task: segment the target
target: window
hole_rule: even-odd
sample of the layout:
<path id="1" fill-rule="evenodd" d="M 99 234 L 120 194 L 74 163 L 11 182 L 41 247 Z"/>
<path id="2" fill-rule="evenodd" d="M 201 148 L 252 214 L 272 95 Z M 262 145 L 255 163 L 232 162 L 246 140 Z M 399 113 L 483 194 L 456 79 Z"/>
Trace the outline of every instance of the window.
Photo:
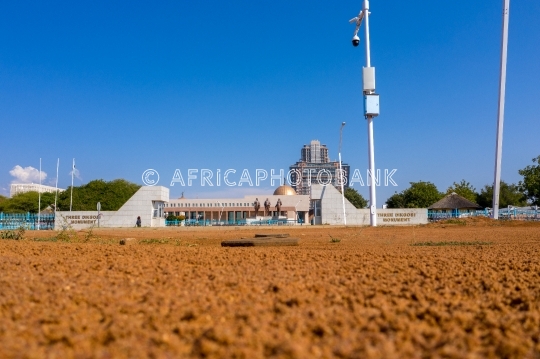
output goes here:
<path id="1" fill-rule="evenodd" d="M 159 218 L 163 217 L 164 210 L 165 204 L 164 202 L 156 201 L 157 202 L 153 202 L 153 209 L 154 207 L 153 213 L 153 217 L 155 218 Z"/>

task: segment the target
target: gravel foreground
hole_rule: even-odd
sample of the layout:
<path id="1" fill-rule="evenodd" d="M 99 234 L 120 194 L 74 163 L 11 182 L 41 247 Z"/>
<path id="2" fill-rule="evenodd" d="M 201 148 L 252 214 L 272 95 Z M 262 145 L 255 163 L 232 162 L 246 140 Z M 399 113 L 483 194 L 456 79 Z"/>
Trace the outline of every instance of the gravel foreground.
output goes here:
<path id="1" fill-rule="evenodd" d="M 502 222 L 478 219 L 453 221 L 416 227 L 329 227 L 325 226 L 238 228 L 95 229 L 90 231 L 26 232 L 24 240 L 0 240 L 0 358 L 373 358 L 540 358 L 540 223 Z M 220 240 L 253 237 L 255 233 L 287 233 L 300 239 L 298 247 L 223 248 Z"/>

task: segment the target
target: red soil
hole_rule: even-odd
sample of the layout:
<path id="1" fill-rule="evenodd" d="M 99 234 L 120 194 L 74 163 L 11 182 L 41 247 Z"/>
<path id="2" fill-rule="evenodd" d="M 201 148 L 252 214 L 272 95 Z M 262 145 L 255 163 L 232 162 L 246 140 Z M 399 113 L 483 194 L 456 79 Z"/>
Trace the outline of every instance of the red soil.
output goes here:
<path id="1" fill-rule="evenodd" d="M 44 241 L 57 232 L 27 232 L 25 241 L 0 240 L 0 358 L 105 358 L 188 357 L 281 358 L 498 357 L 540 357 L 540 223 L 498 222 L 487 220 L 468 220 L 463 222 L 411 227 L 326 227 L 322 226 L 239 228 L 96 229 L 90 232 L 61 233 L 58 241 Z M 222 248 L 219 243 L 224 239 L 249 238 L 259 233 L 288 233 L 301 241 L 297 247 Z M 118 245 L 121 238 L 129 238 L 126 245 Z"/>

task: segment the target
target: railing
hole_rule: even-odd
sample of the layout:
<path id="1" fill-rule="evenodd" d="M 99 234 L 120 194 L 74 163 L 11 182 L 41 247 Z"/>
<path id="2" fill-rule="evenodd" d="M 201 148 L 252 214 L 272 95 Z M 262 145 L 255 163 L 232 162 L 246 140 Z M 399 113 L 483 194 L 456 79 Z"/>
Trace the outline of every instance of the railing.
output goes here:
<path id="1" fill-rule="evenodd" d="M 42 214 L 26 213 L 0 213 L 0 230 L 10 230 L 17 229 L 21 227 L 29 230 L 33 230 L 38 229 L 38 225 L 40 230 L 50 230 L 54 229 L 55 215 L 53 214 Z"/>
<path id="2" fill-rule="evenodd" d="M 259 226 L 263 225 L 267 226 L 276 225 L 295 225 L 299 223 L 302 224 L 302 222 L 295 220 L 280 219 L 276 220 L 258 220 L 248 221 L 247 219 L 229 220 L 226 221 L 222 220 L 203 220 L 188 219 L 181 221 L 177 220 L 165 221 L 166 226 Z"/>
<path id="3" fill-rule="evenodd" d="M 436 221 L 457 218 L 482 217 L 492 217 L 492 210 L 484 209 L 486 210 L 475 210 L 471 211 L 463 210 L 451 210 L 447 212 L 440 212 L 428 210 L 428 219 L 431 221 Z M 536 209 L 510 208 L 499 209 L 499 219 L 504 220 L 519 220 L 540 221 L 540 210 Z"/>
<path id="4" fill-rule="evenodd" d="M 277 219 L 279 220 L 263 220 L 253 221 L 248 224 L 253 226 L 270 225 L 268 226 L 276 225 L 295 225 L 300 222 L 295 221 L 297 220 Z"/>

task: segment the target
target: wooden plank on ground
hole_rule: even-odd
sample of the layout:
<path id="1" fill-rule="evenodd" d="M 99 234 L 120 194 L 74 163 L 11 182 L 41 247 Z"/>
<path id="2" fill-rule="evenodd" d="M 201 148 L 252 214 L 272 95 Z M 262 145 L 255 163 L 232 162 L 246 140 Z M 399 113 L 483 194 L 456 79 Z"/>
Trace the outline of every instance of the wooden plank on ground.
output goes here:
<path id="1" fill-rule="evenodd" d="M 221 244 L 222 247 L 241 247 L 276 246 L 297 246 L 299 242 L 298 238 L 285 238 L 267 237 L 262 238 L 240 239 L 222 241 Z"/>
<path id="2" fill-rule="evenodd" d="M 255 238 L 273 237 L 276 238 L 284 238 L 289 237 L 289 234 L 287 233 L 275 233 L 277 234 L 269 233 L 257 233 L 259 234 L 255 234 Z"/>

